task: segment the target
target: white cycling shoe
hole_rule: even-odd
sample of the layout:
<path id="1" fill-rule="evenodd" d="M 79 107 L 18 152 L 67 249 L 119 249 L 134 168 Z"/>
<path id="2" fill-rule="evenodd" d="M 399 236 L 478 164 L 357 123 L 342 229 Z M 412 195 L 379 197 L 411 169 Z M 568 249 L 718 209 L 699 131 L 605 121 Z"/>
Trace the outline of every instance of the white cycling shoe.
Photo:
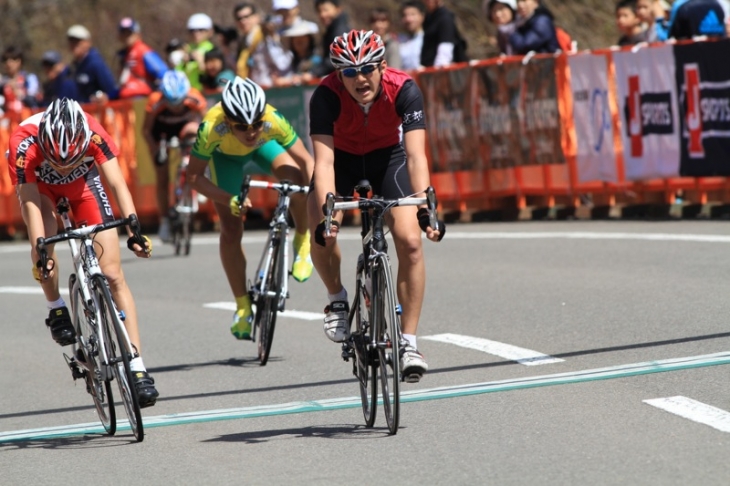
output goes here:
<path id="1" fill-rule="evenodd" d="M 348 324 L 349 312 L 349 303 L 346 301 L 334 301 L 325 307 L 324 332 L 329 339 L 334 342 L 345 342 L 349 337 L 349 328 Z"/>

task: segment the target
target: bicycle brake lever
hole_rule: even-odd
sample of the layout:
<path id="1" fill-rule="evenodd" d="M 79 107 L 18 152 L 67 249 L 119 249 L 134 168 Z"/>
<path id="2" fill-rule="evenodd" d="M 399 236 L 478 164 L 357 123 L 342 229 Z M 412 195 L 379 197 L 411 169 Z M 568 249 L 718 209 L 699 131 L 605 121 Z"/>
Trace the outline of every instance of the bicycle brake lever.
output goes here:
<path id="1" fill-rule="evenodd" d="M 331 236 L 332 217 L 334 210 L 335 198 L 333 193 L 327 193 L 326 198 L 326 202 L 323 208 L 325 216 L 325 236 Z"/>
<path id="2" fill-rule="evenodd" d="M 42 274 L 43 279 L 47 279 L 49 274 L 47 268 L 48 256 L 44 239 L 42 236 L 37 238 L 36 250 L 39 255 L 39 260 L 40 266 L 39 270 Z"/>
<path id="3" fill-rule="evenodd" d="M 429 215 L 429 223 L 430 227 L 436 230 L 438 229 L 437 208 L 437 202 L 434 190 L 432 186 L 429 186 L 426 191 L 426 195 Z"/>
<path id="4" fill-rule="evenodd" d="M 243 212 L 243 206 L 250 188 L 251 175 L 245 175 L 241 185 L 238 204 L 239 211 Z"/>

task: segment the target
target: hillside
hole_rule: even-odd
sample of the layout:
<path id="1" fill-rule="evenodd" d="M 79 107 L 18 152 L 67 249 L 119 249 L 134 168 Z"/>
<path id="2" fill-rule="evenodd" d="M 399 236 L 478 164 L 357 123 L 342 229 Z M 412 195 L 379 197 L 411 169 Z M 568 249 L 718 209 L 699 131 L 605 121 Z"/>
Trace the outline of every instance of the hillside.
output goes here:
<path id="1" fill-rule="evenodd" d="M 4 12 L 3 27 L 0 31 L 0 49 L 14 43 L 25 49 L 28 67 L 34 69 L 38 67 L 37 60 L 46 49 L 55 49 L 68 56 L 64 33 L 71 24 L 78 23 L 86 25 L 92 33 L 94 42 L 110 62 L 119 46 L 116 36 L 116 25 L 120 18 L 130 15 L 141 21 L 145 40 L 156 49 L 163 49 L 170 38 L 177 37 L 185 40 L 187 33 L 185 27 L 187 18 L 193 13 L 202 11 L 210 15 L 217 24 L 232 25 L 232 6 L 237 2 L 229 0 L 209 0 L 205 2 L 191 2 L 187 0 L 167 0 L 163 2 L 153 2 L 142 0 L 129 0 L 122 2 L 115 0 L 0 0 L 0 11 Z M 571 33 L 581 49 L 602 47 L 613 44 L 618 37 L 613 21 L 613 3 L 596 0 L 543 0 L 545 5 L 555 13 L 556 23 Z M 488 35 L 493 33 L 493 28 L 486 20 L 481 10 L 481 0 L 446 1 L 444 2 L 458 14 L 462 29 L 469 42 L 469 53 L 472 58 L 483 58 L 494 54 L 487 41 Z M 398 23 L 397 9 L 400 2 L 393 0 L 368 0 L 354 1 L 342 0 L 354 27 L 365 27 L 369 9 L 375 6 L 384 6 L 392 9 L 396 27 Z M 312 0 L 301 4 L 304 17 L 316 21 Z M 271 4 L 270 0 L 254 2 L 267 10 Z"/>

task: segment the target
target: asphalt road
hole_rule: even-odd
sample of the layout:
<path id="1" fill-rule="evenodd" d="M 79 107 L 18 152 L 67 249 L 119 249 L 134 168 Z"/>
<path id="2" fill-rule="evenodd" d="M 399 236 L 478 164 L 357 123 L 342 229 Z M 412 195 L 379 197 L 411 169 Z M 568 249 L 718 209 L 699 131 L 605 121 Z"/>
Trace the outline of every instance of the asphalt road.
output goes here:
<path id="1" fill-rule="evenodd" d="M 219 261 L 215 234 L 198 235 L 190 257 L 173 257 L 171 247 L 158 244 L 151 261 L 124 255 L 124 268 L 141 316 L 144 360 L 162 395 L 156 406 L 145 410 L 146 438 L 138 444 L 127 429 L 112 437 L 92 432 L 99 420 L 81 382 L 74 382 L 44 324 L 44 301 L 31 277 L 27 243 L 0 243 L 0 484 L 70 484 L 81 481 L 96 484 L 376 484 L 632 484 L 727 484 L 730 477 L 730 390 L 726 364 L 730 363 L 730 271 L 727 222 L 577 222 L 564 222 L 452 225 L 442 244 L 424 243 L 428 264 L 427 296 L 419 331 L 419 346 L 432 368 L 420 384 L 403 386 L 401 428 L 396 436 L 389 436 L 381 410 L 373 429 L 365 429 L 350 364 L 341 361 L 339 347 L 324 337 L 320 318 L 326 293 L 316 275 L 304 285 L 291 281 L 290 316 L 280 316 L 269 365 L 259 367 L 253 343 L 236 341 L 229 333 L 232 300 Z M 348 229 L 343 238 L 346 280 L 350 283 L 358 246 L 356 231 Z M 264 233 L 251 231 L 243 238 L 250 258 L 258 259 Z M 65 249 L 59 254 L 65 283 L 71 256 Z M 69 436 L 53 437 L 60 426 Z"/>

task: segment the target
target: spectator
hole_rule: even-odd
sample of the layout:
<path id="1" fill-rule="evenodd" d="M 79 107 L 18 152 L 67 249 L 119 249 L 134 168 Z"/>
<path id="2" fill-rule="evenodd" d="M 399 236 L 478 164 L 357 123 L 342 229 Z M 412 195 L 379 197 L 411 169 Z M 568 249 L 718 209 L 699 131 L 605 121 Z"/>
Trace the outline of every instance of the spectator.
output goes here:
<path id="1" fill-rule="evenodd" d="M 204 72 L 200 77 L 202 87 L 201 91 L 207 102 L 208 109 L 221 100 L 221 94 L 227 81 L 232 81 L 235 77 L 235 73 L 226 66 L 223 50 L 216 48 L 206 52 L 204 59 L 205 63 Z"/>
<path id="2" fill-rule="evenodd" d="M 72 74 L 70 68 L 63 63 L 61 54 L 56 51 L 50 50 L 44 53 L 41 59 L 41 63 L 46 79 L 42 87 L 43 97 L 41 103 L 44 107 L 49 105 L 54 101 L 61 98 L 78 99 L 78 91 Z"/>
<path id="3" fill-rule="evenodd" d="M 288 47 L 292 54 L 291 72 L 289 76 L 280 78 L 276 84 L 280 86 L 293 85 L 298 85 L 309 82 L 314 79 L 316 70 L 321 64 L 321 56 L 316 53 L 316 41 L 315 37 L 319 30 L 317 24 L 301 19 L 300 21 L 282 32 L 283 43 Z"/>
<path id="4" fill-rule="evenodd" d="M 278 18 L 275 22 L 277 25 L 277 34 L 281 34 L 285 30 L 291 27 L 302 20 L 300 13 L 300 8 L 297 0 L 272 0 L 272 9 Z"/>
<path id="5" fill-rule="evenodd" d="M 485 0 L 483 3 L 483 8 L 488 19 L 491 22 L 497 27 L 496 43 L 501 55 L 513 55 L 514 51 L 509 41 L 509 36 L 515 31 L 516 27 L 515 19 L 517 6 L 516 0 Z"/>
<path id="6" fill-rule="evenodd" d="M 249 78 L 263 88 L 268 88 L 277 84 L 280 78 L 285 78 L 291 75 L 291 68 L 293 57 L 292 52 L 287 49 L 281 44 L 279 35 L 277 34 L 278 22 L 274 16 L 267 16 L 262 25 L 262 29 L 264 37 L 263 41 L 258 44 L 255 51 L 252 54 L 253 63 L 249 65 Z"/>
<path id="7" fill-rule="evenodd" d="M 184 46 L 181 40 L 177 38 L 172 38 L 168 43 L 165 50 L 167 57 L 168 66 L 173 69 L 177 66 L 182 63 L 186 55 L 184 50 Z"/>
<path id="8" fill-rule="evenodd" d="M 646 28 L 646 42 L 653 42 L 666 40 L 666 34 L 664 34 L 664 38 L 660 38 L 660 32 L 664 18 L 664 9 L 660 0 L 636 0 L 636 15 Z"/>
<path id="9" fill-rule="evenodd" d="M 400 5 L 401 26 L 405 32 L 398 36 L 400 54 L 402 66 L 402 69 L 407 70 L 417 69 L 421 67 L 421 53 L 423 42 L 423 24 L 426 13 L 426 6 L 419 0 L 407 0 Z"/>
<path id="10" fill-rule="evenodd" d="M 678 0 L 673 3 L 667 29 L 669 38 L 682 39 L 690 39 L 695 36 L 726 37 L 725 18 L 725 13 L 718 0 Z"/>
<path id="11" fill-rule="evenodd" d="M 375 33 L 379 35 L 384 43 L 386 48 L 385 59 L 387 66 L 397 69 L 402 69 L 402 64 L 400 54 L 400 47 L 396 35 L 391 32 L 390 11 L 381 7 L 376 7 L 371 10 L 370 15 L 370 29 Z"/>
<path id="12" fill-rule="evenodd" d="M 168 68 L 166 64 L 159 54 L 141 40 L 140 23 L 129 17 L 124 17 L 120 22 L 118 27 L 120 40 L 124 46 L 117 54 L 119 58 L 121 66 L 119 98 L 127 98 L 147 96 L 154 91 Z"/>
<path id="13" fill-rule="evenodd" d="M 0 103 L 5 112 L 16 113 L 20 113 L 23 107 L 37 107 L 40 98 L 38 77 L 34 74 L 23 71 L 24 54 L 22 50 L 14 46 L 8 46 L 4 51 L 2 55 L 2 59 L 4 67 L 4 74 L 0 80 L 2 96 L 5 102 Z"/>
<path id="14" fill-rule="evenodd" d="M 234 6 L 234 14 L 240 35 L 235 67 L 237 75 L 244 79 L 249 76 L 250 62 L 251 54 L 255 51 L 257 46 L 263 39 L 263 32 L 261 28 L 261 19 L 256 6 L 251 3 L 242 3 Z"/>
<path id="15" fill-rule="evenodd" d="M 342 9 L 340 5 L 340 0 L 315 0 L 315 4 L 321 24 L 325 29 L 322 40 L 322 46 L 330 46 L 336 37 L 350 31 L 349 20 L 346 13 Z M 318 77 L 322 77 L 336 70 L 330 61 L 329 56 L 325 55 L 320 66 L 317 73 Z"/>
<path id="16" fill-rule="evenodd" d="M 516 30 L 509 37 L 509 42 L 516 55 L 524 55 L 530 52 L 541 53 L 554 53 L 560 49 L 556 33 L 553 14 L 537 0 L 517 0 L 517 9 Z"/>
<path id="17" fill-rule="evenodd" d="M 423 23 L 424 37 L 421 55 L 421 64 L 426 67 L 437 66 L 445 66 L 452 63 L 469 61 L 466 55 L 466 42 L 457 29 L 454 13 L 443 6 L 442 0 L 424 0 L 427 13 Z"/>
<path id="18" fill-rule="evenodd" d="M 100 53 L 91 43 L 91 35 L 87 28 L 81 25 L 74 25 L 67 30 L 68 44 L 73 57 L 72 70 L 77 87 L 77 96 L 76 101 L 83 103 L 94 101 L 101 103 L 118 98 L 118 90 L 111 70 L 104 60 Z"/>
<path id="19" fill-rule="evenodd" d="M 619 0 L 615 8 L 616 24 L 619 30 L 622 34 L 616 45 L 623 46 L 634 45 L 642 42 L 646 42 L 648 38 L 647 33 L 644 28 L 641 21 L 636 13 L 636 8 L 637 4 L 636 0 Z"/>
<path id="20" fill-rule="evenodd" d="M 187 76 L 190 82 L 191 86 L 199 90 L 202 86 L 199 79 L 200 74 L 203 70 L 205 53 L 211 50 L 215 47 L 211 40 L 213 36 L 213 23 L 211 18 L 207 15 L 203 13 L 195 13 L 188 19 L 187 26 L 191 40 L 184 48 L 186 55 L 176 69 L 183 71 Z"/>
<path id="21" fill-rule="evenodd" d="M 238 32 L 235 27 L 224 27 L 214 23 L 215 42 L 214 43 L 223 54 L 225 66 L 227 68 L 235 65 L 236 61 Z"/>

